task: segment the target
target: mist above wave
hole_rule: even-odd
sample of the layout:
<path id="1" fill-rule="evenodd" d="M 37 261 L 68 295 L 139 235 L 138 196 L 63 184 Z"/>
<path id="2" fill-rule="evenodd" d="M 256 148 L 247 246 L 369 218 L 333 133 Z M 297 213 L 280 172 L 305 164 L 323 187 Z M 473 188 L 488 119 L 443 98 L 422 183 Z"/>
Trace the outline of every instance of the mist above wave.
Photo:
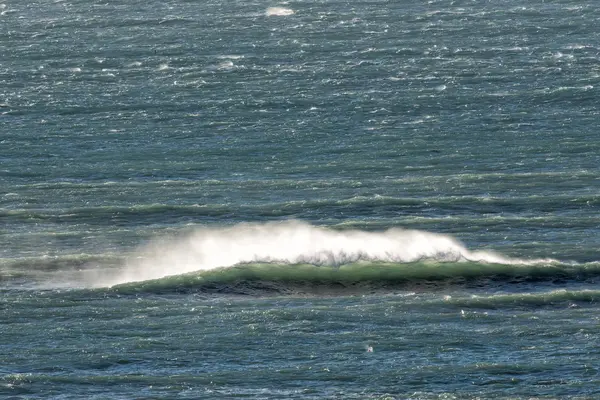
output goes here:
<path id="1" fill-rule="evenodd" d="M 363 261 L 375 262 L 407 263 L 422 260 L 445 262 L 475 261 L 486 263 L 513 264 L 535 264 L 554 260 L 527 260 L 508 258 L 490 251 L 471 251 L 453 237 L 429 232 L 394 228 L 379 232 L 372 232 L 357 230 L 336 230 L 297 221 L 264 223 L 244 223 L 229 227 L 201 228 L 180 237 L 154 242 L 144 247 L 121 268 L 111 272 L 110 276 L 96 277 L 89 284 L 93 286 L 110 286 L 123 283 L 155 279 L 198 271 L 204 271 L 247 263 L 303 264 L 336 266 Z"/>

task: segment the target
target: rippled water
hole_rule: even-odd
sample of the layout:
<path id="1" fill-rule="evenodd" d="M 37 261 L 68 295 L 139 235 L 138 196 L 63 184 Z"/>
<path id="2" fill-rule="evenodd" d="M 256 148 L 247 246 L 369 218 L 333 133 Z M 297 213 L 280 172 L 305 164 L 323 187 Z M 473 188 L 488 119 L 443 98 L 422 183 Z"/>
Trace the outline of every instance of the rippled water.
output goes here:
<path id="1" fill-rule="evenodd" d="M 395 399 L 588 398 L 598 397 L 598 325 L 600 140 L 597 132 L 600 67 L 599 10 L 592 1 L 396 1 L 197 2 L 193 1 L 54 1 L 0 2 L 0 397 L 33 398 L 391 398 Z"/>

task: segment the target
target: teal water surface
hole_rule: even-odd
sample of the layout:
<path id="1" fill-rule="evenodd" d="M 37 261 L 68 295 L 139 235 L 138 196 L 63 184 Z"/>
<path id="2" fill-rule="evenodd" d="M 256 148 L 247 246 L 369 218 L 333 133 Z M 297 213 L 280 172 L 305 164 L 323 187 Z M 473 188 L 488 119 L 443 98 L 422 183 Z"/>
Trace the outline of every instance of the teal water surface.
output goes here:
<path id="1" fill-rule="evenodd" d="M 0 1 L 0 398 L 209 398 L 590 399 L 599 397 L 598 326 L 600 140 L 597 132 L 600 70 L 599 10 L 592 1 L 356 1 L 313 0 L 272 3 L 260 1 L 44 1 Z"/>

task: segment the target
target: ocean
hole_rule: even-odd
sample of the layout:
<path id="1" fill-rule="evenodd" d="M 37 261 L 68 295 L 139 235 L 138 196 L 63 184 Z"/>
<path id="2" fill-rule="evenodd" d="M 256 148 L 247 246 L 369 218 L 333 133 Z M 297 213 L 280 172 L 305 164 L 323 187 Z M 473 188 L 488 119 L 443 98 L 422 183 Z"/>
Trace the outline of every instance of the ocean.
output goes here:
<path id="1" fill-rule="evenodd" d="M 0 399 L 600 399 L 600 134 L 600 9 L 590 0 L 283 1 L 105 0 L 0 0 Z"/>

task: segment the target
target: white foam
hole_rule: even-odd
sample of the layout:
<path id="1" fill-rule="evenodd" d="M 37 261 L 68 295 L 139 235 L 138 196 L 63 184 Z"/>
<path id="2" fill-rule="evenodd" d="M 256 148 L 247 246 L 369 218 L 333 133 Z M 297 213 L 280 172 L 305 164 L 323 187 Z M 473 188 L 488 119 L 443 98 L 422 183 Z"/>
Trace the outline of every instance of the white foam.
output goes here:
<path id="1" fill-rule="evenodd" d="M 218 69 L 225 70 L 233 69 L 235 66 L 233 62 L 229 60 L 219 63 L 218 68 Z"/>
<path id="2" fill-rule="evenodd" d="M 291 8 L 279 7 L 269 7 L 265 12 L 266 17 L 267 16 L 288 16 L 294 14 L 294 10 L 290 9 Z"/>
<path id="3" fill-rule="evenodd" d="M 402 263 L 430 259 L 440 261 L 473 261 L 508 264 L 532 264 L 550 260 L 527 260 L 513 259 L 486 251 L 471 252 L 455 239 L 449 236 L 427 232 L 395 228 L 380 232 L 371 232 L 356 230 L 337 231 L 297 221 L 278 223 L 250 223 L 221 228 L 203 228 L 180 238 L 153 243 L 140 251 L 116 276 L 94 282 L 97 286 L 110 286 L 115 284 L 161 278 L 166 276 L 233 266 L 242 263 L 267 262 L 295 264 L 307 263 L 317 265 L 340 265 L 361 261 L 374 261 Z"/>
<path id="4" fill-rule="evenodd" d="M 14 9 L 7 9 L 5 10 L 4 10 L 0 12 L 0 16 L 3 16 L 11 13 L 15 13 L 18 11 Z"/>
<path id="5" fill-rule="evenodd" d="M 219 59 L 225 59 L 236 60 L 245 58 L 245 56 L 243 55 L 221 55 L 216 57 Z"/>

